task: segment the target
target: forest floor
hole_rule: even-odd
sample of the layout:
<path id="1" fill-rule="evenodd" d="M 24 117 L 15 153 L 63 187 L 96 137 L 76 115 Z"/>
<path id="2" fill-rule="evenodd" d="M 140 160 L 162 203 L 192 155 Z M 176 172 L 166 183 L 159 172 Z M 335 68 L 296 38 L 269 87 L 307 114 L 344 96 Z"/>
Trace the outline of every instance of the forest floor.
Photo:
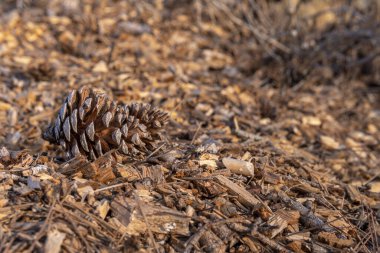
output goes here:
<path id="1" fill-rule="evenodd" d="M 14 1 L 3 0 L 0 9 L 0 252 L 334 252 L 377 252 L 380 247 L 380 5 L 377 1 L 327 1 L 219 1 L 215 0 L 145 1 L 78 0 L 74 1 Z M 61 149 L 44 141 L 41 136 L 69 92 L 84 85 L 100 88 L 115 100 L 122 102 L 143 101 L 164 109 L 170 114 L 170 121 L 164 133 L 165 139 L 159 149 L 144 160 L 118 164 L 106 155 L 92 163 L 76 159 L 65 162 Z M 99 173 L 88 175 L 87 168 L 99 168 Z"/>

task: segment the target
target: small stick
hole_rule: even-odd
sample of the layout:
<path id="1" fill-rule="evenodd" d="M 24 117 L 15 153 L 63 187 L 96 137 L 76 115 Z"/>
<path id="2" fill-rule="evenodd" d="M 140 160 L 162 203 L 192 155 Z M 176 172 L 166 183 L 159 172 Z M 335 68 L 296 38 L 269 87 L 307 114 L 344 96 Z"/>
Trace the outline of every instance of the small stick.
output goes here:
<path id="1" fill-rule="evenodd" d="M 298 202 L 293 200 L 289 197 L 282 191 L 281 190 L 278 194 L 279 197 L 284 201 L 286 205 L 295 210 L 299 211 L 303 218 L 302 218 L 306 226 L 311 227 L 315 227 L 327 232 L 331 232 L 333 233 L 337 232 L 337 229 L 336 229 L 328 224 L 327 224 L 313 213 L 313 212 L 306 207 L 302 205 L 302 204 Z"/>
<path id="2" fill-rule="evenodd" d="M 279 244 L 275 241 L 268 238 L 259 232 L 257 230 L 257 226 L 254 226 L 254 227 L 251 232 L 252 237 L 253 237 L 259 240 L 263 243 L 276 250 L 280 252 L 289 253 L 293 253 L 293 251 L 287 249 L 283 246 Z"/>
<path id="3" fill-rule="evenodd" d="M 243 222 L 245 221 L 240 218 L 232 218 L 230 219 L 217 221 L 212 223 L 208 223 L 203 226 L 199 231 L 188 239 L 185 243 L 186 249 L 182 252 L 186 253 L 190 253 L 192 249 L 205 232 L 210 228 L 215 225 L 220 225 L 228 223 L 237 222 Z"/>
<path id="4" fill-rule="evenodd" d="M 99 193 L 99 192 L 115 188 L 124 186 L 129 184 L 129 182 L 123 182 L 125 183 L 121 183 L 113 185 L 112 185 L 98 189 L 94 190 L 94 193 Z"/>
<path id="5" fill-rule="evenodd" d="M 153 156 L 155 154 L 163 147 L 167 144 L 165 143 L 164 143 L 157 148 L 150 154 L 146 157 L 146 160 Z"/>
<path id="6" fill-rule="evenodd" d="M 190 145 L 194 145 L 193 144 L 199 131 L 201 127 L 201 123 L 198 123 L 198 126 L 196 132 L 195 132 L 191 142 Z"/>

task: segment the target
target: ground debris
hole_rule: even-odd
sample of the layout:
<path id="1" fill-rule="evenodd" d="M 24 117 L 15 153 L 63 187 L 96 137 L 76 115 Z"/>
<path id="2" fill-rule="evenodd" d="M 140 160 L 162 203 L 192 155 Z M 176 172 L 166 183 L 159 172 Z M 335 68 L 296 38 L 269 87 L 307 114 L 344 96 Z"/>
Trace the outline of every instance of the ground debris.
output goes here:
<path id="1" fill-rule="evenodd" d="M 156 233 L 164 234 L 185 235 L 189 235 L 189 226 L 190 218 L 181 212 L 175 211 L 165 207 L 155 206 L 145 203 L 141 201 L 128 198 L 123 199 L 121 198 L 116 198 L 111 204 L 111 210 L 114 214 L 116 219 L 118 219 L 125 227 L 124 232 L 133 235 L 137 235 L 142 234 L 149 230 Z"/>
<path id="2" fill-rule="evenodd" d="M 312 252 L 376 252 L 380 247 L 380 178 L 379 174 L 380 140 L 380 73 L 380 33 L 379 2 L 374 0 L 334 1 L 274 1 L 186 0 L 144 1 L 88 0 L 84 1 L 3 0 L 0 7 L 0 252 Z M 94 113 L 81 122 L 76 119 L 67 94 L 84 86 L 103 91 L 116 104 L 119 111 L 111 109 L 103 120 L 101 96 L 78 102 L 83 115 L 91 104 Z M 153 119 L 149 127 L 143 123 L 147 117 L 157 119 L 155 111 L 136 110 L 140 103 L 163 109 L 170 118 L 164 132 L 158 132 L 162 122 Z M 65 151 L 85 151 L 85 140 L 91 137 L 99 144 L 96 159 L 88 160 L 85 155 L 66 158 Z M 78 126 L 96 124 L 96 135 L 90 131 L 74 141 L 65 139 L 65 131 L 61 132 L 60 115 L 65 116 L 66 128 L 75 137 Z M 51 133 L 55 140 L 61 140 L 60 147 L 44 141 L 41 137 L 51 123 L 57 126 Z M 131 156 L 121 156 L 121 121 L 124 137 L 134 143 L 123 150 Z M 123 104 L 132 104 L 136 114 L 131 114 Z"/>

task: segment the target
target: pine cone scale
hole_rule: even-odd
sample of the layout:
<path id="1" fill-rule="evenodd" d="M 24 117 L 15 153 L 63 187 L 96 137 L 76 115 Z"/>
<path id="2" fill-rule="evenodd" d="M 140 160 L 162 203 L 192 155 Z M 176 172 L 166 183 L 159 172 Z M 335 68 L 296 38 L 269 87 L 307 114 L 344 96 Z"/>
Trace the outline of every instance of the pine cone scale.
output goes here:
<path id="1" fill-rule="evenodd" d="M 81 133 L 83 134 L 80 134 L 80 141 L 81 145 L 85 152 L 89 152 L 89 148 L 87 143 L 87 139 L 86 138 L 85 133 Z"/>
<path id="2" fill-rule="evenodd" d="M 94 123 L 92 122 L 86 127 L 85 131 L 88 137 L 91 141 L 94 141 L 95 137 L 95 130 Z"/>
<path id="3" fill-rule="evenodd" d="M 64 122 L 63 125 L 63 132 L 68 142 L 69 141 L 70 143 L 71 135 L 71 130 L 69 117 L 67 117 Z"/>
<path id="4" fill-rule="evenodd" d="M 67 106 L 65 102 L 60 109 L 59 113 L 59 117 L 61 121 L 64 121 L 66 114 L 67 110 Z"/>
<path id="5" fill-rule="evenodd" d="M 71 126 L 74 132 L 77 133 L 78 131 L 78 122 L 77 118 L 78 110 L 76 109 L 74 109 L 70 117 Z"/>

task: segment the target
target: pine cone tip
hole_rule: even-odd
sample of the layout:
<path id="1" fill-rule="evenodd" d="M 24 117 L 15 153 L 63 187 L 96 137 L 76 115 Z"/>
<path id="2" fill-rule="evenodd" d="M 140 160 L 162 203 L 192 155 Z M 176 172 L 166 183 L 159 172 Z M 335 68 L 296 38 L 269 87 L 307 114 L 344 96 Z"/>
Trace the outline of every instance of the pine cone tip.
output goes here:
<path id="1" fill-rule="evenodd" d="M 49 143 L 53 143 L 57 141 L 56 140 L 54 137 L 54 127 L 51 123 L 42 134 L 42 138 L 45 140 L 51 142 Z"/>

